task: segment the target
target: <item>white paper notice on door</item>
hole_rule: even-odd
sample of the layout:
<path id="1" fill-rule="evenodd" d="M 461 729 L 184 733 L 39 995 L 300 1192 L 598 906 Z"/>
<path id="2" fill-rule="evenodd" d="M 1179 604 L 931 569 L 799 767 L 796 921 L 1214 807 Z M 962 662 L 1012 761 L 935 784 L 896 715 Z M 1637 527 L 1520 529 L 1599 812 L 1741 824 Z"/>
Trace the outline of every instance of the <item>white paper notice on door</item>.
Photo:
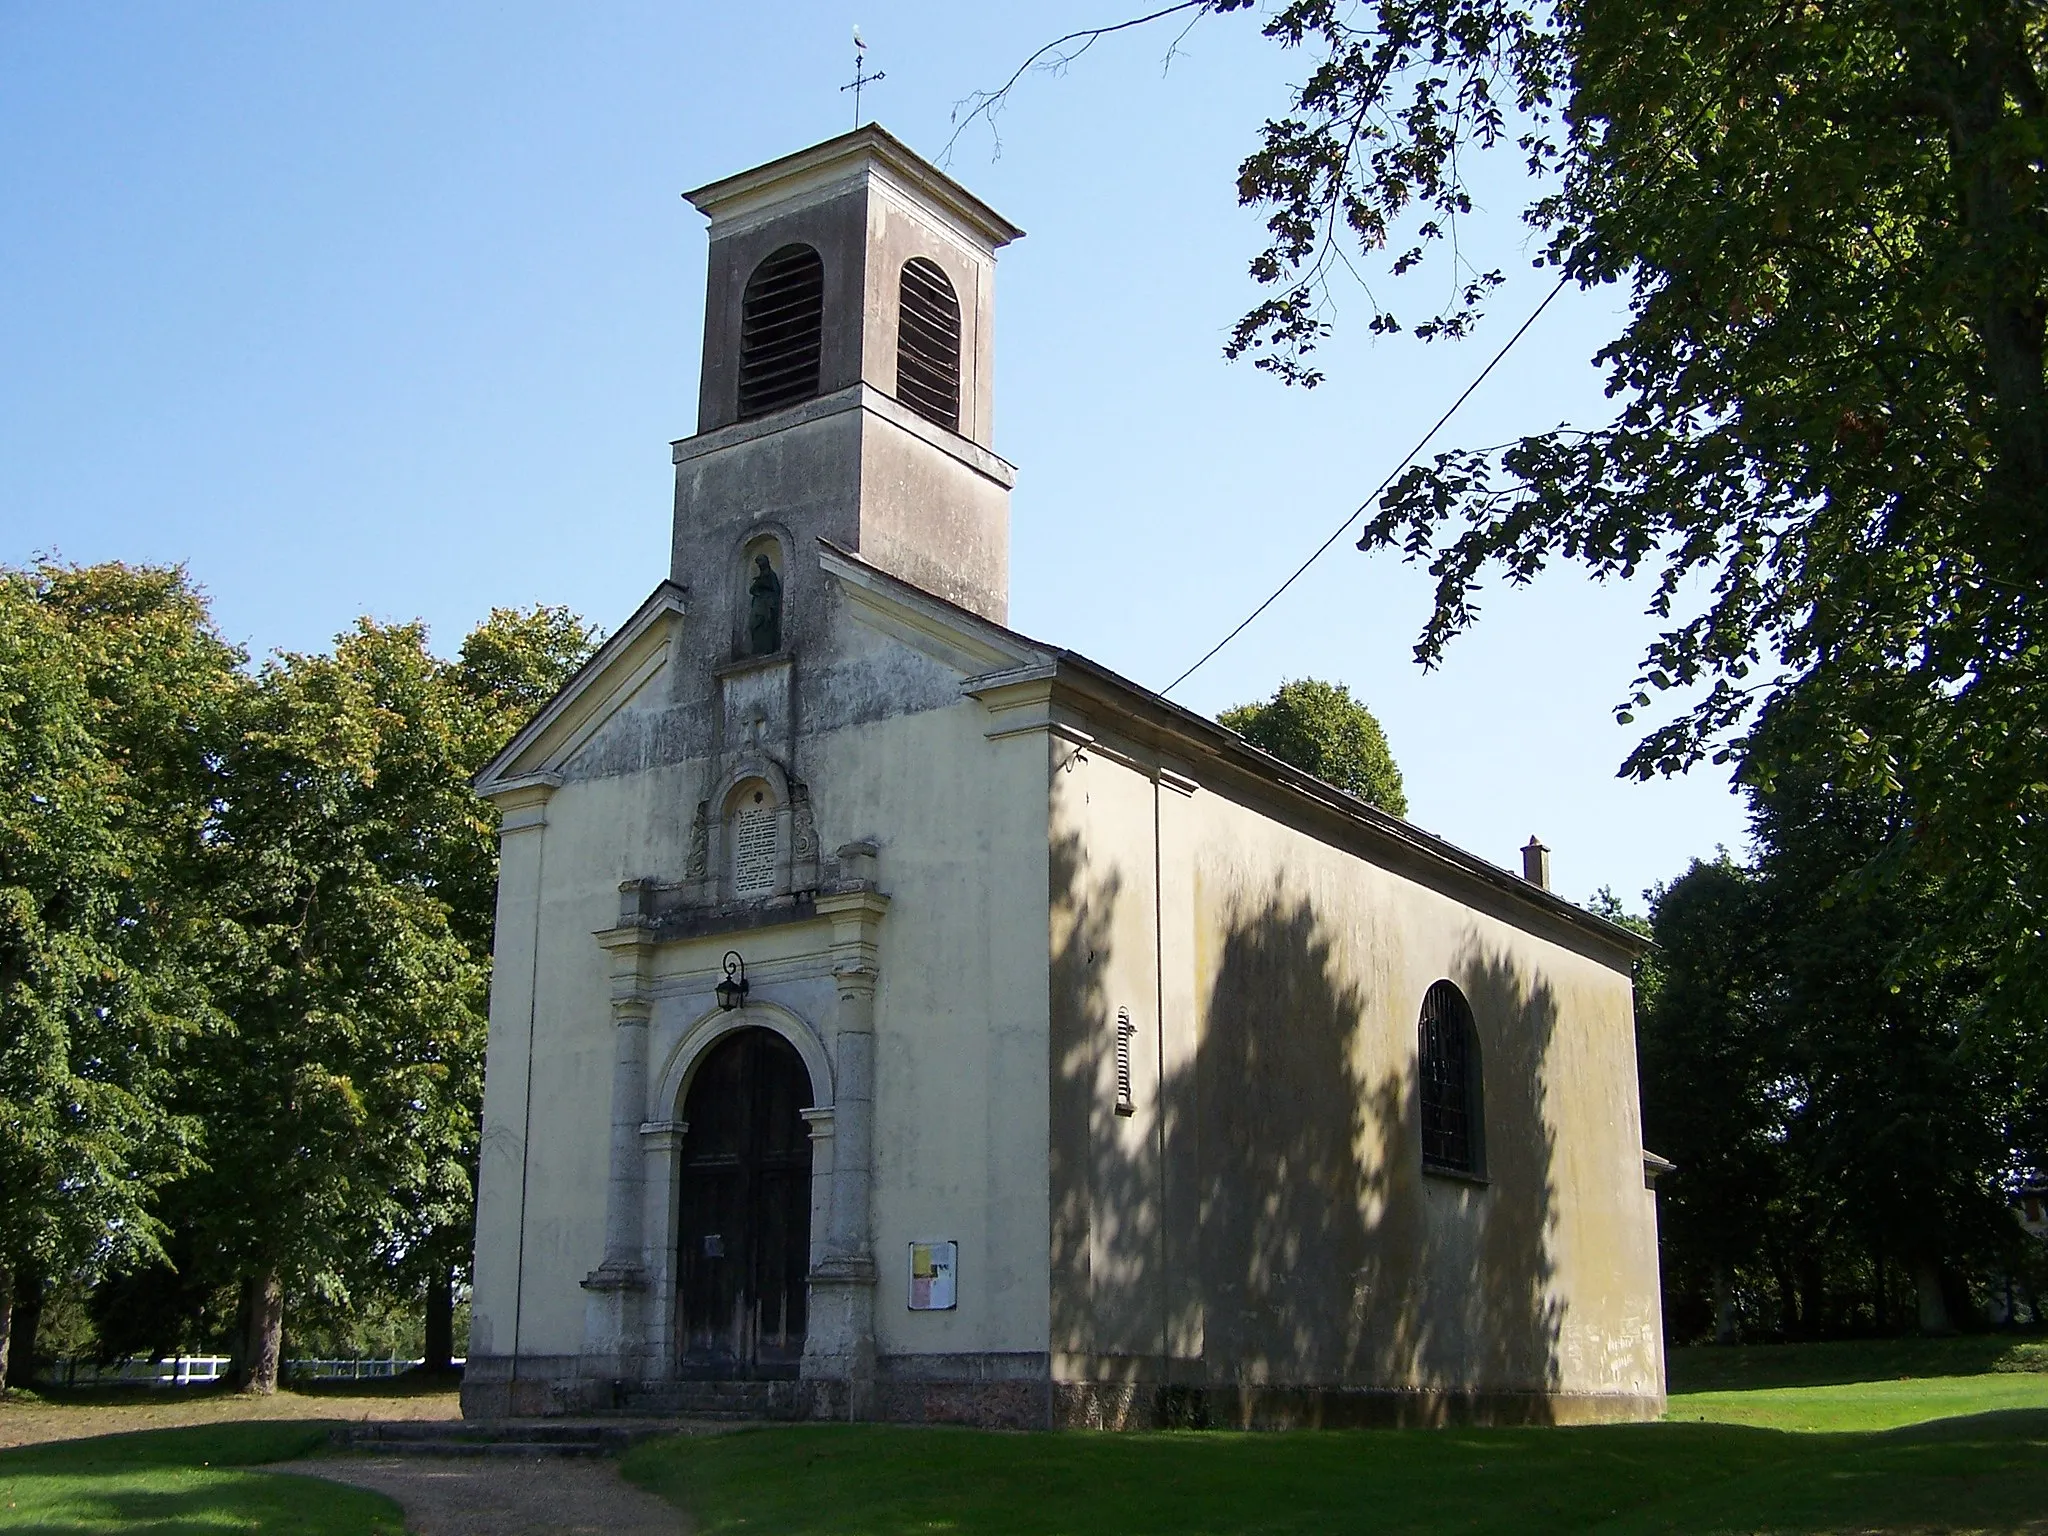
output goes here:
<path id="1" fill-rule="evenodd" d="M 957 1306 L 957 1269 L 958 1243 L 951 1240 L 916 1241 L 910 1244 L 909 1310 L 950 1310 Z"/>

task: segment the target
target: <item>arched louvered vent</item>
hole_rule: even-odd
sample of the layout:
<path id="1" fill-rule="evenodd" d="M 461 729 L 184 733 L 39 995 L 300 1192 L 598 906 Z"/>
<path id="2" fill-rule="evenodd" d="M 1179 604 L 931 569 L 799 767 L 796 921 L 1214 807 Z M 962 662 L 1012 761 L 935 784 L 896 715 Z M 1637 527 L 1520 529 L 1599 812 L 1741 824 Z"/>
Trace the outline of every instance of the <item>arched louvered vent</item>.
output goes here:
<path id="1" fill-rule="evenodd" d="M 774 251 L 757 266 L 747 284 L 742 302 L 738 405 L 741 418 L 753 417 L 817 395 L 819 389 L 823 306 L 823 263 L 816 249 L 794 243 Z"/>
<path id="2" fill-rule="evenodd" d="M 954 290 L 944 271 L 925 257 L 908 260 L 901 272 L 897 380 L 897 397 L 917 413 L 950 430 L 958 431 L 961 323 L 960 306 Z"/>

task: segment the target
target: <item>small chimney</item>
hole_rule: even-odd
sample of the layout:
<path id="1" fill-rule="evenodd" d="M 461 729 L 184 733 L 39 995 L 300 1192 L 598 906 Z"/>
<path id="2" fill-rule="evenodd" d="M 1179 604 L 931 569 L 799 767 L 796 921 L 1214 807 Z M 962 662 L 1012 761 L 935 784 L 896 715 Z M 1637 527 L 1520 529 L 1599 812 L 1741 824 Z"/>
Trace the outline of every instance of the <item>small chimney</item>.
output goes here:
<path id="1" fill-rule="evenodd" d="M 1534 834 L 1522 849 L 1523 879 L 1546 890 L 1550 889 L 1549 849 Z"/>

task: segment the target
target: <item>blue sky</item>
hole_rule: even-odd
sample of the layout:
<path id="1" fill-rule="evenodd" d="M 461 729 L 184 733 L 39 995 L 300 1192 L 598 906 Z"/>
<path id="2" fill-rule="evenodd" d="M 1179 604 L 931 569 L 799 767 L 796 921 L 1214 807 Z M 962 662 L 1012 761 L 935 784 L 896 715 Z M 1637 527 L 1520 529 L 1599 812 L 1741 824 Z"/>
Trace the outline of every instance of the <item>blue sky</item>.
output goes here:
<path id="1" fill-rule="evenodd" d="M 445 649 L 494 604 L 560 602 L 615 626 L 666 571 L 672 440 L 691 430 L 702 306 L 703 224 L 678 193 L 850 127 L 850 26 L 858 20 L 887 79 L 867 97 L 872 116 L 929 156 L 945 145 L 955 105 L 1059 32 L 1124 14 L 1103 0 L 1007 8 L 912 3 L 751 7 L 642 3 L 127 3 L 0 0 L 0 559 L 183 561 L 211 594 L 223 629 L 254 652 L 321 647 L 359 614 L 428 620 Z M 1233 17 L 1205 19 L 1164 64 L 1171 33 L 1153 28 L 1106 41 L 1062 72 L 1029 75 L 991 134 L 971 129 L 951 153 L 950 171 L 1029 232 L 998 269 L 997 448 L 1022 471 L 1013 503 L 1012 623 L 1159 687 L 1238 621 L 1364 497 L 1543 295 L 1517 221 L 1521 188 L 1505 169 L 1488 187 L 1471 239 L 1516 278 L 1477 340 L 1454 347 L 1366 337 L 1356 295 L 1318 391 L 1290 390 L 1219 354 L 1230 324 L 1255 296 L 1244 270 L 1260 228 L 1234 201 L 1234 169 L 1300 64 Z M 1554 570 L 1527 591 L 1490 590 L 1479 627 L 1431 674 L 1408 655 L 1430 599 L 1424 572 L 1345 542 L 1175 697 L 1211 714 L 1304 674 L 1346 681 L 1386 724 L 1418 823 L 1507 866 L 1532 831 L 1552 845 L 1555 883 L 1576 900 L 1607 883 L 1627 897 L 1742 836 L 1742 813 L 1718 770 L 1642 787 L 1613 776 L 1633 737 L 1610 718 L 1648 635 L 1644 592 Z M 1616 297 L 1570 293 L 1553 306 L 1445 433 L 1444 445 L 1485 443 L 1610 412 L 1589 358 L 1616 326 Z"/>

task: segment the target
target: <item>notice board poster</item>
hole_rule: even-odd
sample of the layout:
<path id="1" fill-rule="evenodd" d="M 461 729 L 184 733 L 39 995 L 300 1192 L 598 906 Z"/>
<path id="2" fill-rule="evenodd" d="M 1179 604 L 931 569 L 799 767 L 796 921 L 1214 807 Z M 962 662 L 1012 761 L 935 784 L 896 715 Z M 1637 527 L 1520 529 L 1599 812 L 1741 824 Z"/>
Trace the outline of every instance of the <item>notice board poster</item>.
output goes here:
<path id="1" fill-rule="evenodd" d="M 951 1240 L 913 1241 L 910 1246 L 909 1310 L 950 1310 L 957 1306 L 957 1271 L 958 1243 Z"/>

